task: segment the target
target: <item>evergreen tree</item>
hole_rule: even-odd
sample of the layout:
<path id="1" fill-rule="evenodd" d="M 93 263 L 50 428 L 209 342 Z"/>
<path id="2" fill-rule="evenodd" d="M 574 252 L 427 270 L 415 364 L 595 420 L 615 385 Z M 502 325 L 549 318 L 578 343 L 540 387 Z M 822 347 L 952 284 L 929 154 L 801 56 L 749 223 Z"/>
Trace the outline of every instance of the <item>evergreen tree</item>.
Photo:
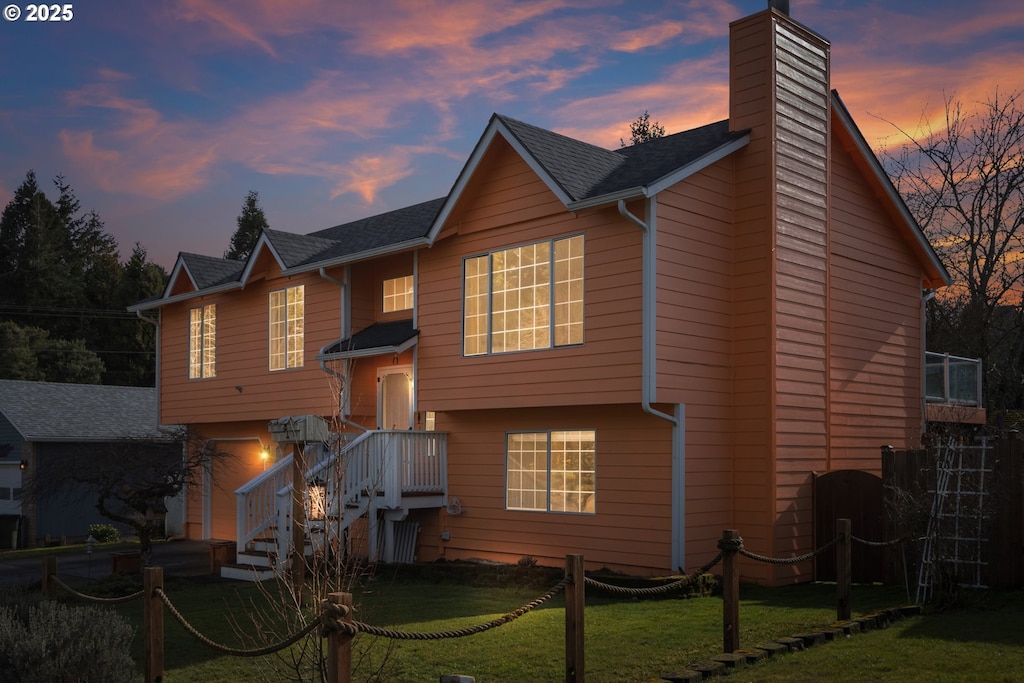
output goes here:
<path id="1" fill-rule="evenodd" d="M 250 190 L 246 197 L 240 214 L 237 218 L 237 228 L 231 239 L 229 249 L 225 252 L 224 257 L 229 259 L 244 260 L 248 258 L 255 246 L 262 231 L 269 227 L 268 223 L 259 202 L 258 191 Z"/>
<path id="2" fill-rule="evenodd" d="M 117 384 L 152 386 L 154 379 L 154 356 L 155 334 L 150 324 L 125 311 L 126 307 L 161 292 L 167 277 L 163 269 L 147 261 L 145 253 L 138 245 L 132 259 L 121 267 L 116 240 L 105 232 L 103 222 L 95 212 L 82 212 L 79 200 L 62 175 L 54 179 L 58 199 L 52 203 L 39 188 L 34 171 L 29 171 L 0 216 L 0 320 L 13 323 L 24 332 L 18 335 L 7 327 L 0 341 L 0 353 L 17 347 L 20 355 L 6 363 L 0 362 L 0 377 Z M 38 343 L 38 332 L 46 333 L 46 344 Z M 29 348 L 35 365 L 25 359 Z"/>

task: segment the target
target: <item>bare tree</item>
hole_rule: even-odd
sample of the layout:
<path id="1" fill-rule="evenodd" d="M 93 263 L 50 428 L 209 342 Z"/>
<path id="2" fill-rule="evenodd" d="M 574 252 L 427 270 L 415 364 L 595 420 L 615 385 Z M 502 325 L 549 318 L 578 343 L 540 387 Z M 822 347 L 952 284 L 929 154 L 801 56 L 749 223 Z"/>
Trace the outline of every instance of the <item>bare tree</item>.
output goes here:
<path id="1" fill-rule="evenodd" d="M 987 100 L 970 109 L 952 96 L 945 99 L 945 121 L 938 129 L 925 116 L 914 133 L 894 125 L 906 142 L 896 149 L 883 151 L 883 158 L 901 194 L 954 279 L 951 287 L 939 292 L 927 311 L 930 349 L 983 359 L 985 370 L 985 400 L 990 411 L 1021 407 L 1024 391 L 1024 310 L 1021 305 L 1024 283 L 1024 90 L 1004 96 L 997 91 Z"/>

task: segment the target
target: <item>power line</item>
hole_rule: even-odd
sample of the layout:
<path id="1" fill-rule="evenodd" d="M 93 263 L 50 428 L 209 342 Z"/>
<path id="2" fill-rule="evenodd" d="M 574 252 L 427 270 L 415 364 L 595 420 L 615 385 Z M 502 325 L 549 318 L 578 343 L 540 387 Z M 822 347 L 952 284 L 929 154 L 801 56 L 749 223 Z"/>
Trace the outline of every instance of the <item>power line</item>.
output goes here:
<path id="1" fill-rule="evenodd" d="M 0 306 L 0 315 L 14 315 L 36 317 L 100 318 L 134 320 L 138 319 L 135 314 L 124 310 L 110 309 L 66 308 L 6 304 Z"/>

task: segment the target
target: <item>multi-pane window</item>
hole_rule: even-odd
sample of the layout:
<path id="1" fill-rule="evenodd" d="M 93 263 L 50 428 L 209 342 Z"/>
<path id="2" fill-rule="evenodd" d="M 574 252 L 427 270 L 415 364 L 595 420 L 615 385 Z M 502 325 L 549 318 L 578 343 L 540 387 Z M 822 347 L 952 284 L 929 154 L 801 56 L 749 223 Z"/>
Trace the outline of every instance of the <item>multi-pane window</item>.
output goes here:
<path id="1" fill-rule="evenodd" d="M 413 297 L 414 291 L 413 276 L 407 276 L 385 280 L 383 283 L 383 312 L 386 313 L 413 309 Z"/>
<path id="2" fill-rule="evenodd" d="M 304 340 L 304 285 L 299 285 L 280 290 L 271 291 L 269 295 L 269 366 L 271 371 L 302 367 L 304 362 L 303 344 Z"/>
<path id="3" fill-rule="evenodd" d="M 464 354 L 468 356 L 549 348 L 583 343 L 583 235 L 516 247 L 466 259 L 464 266 Z"/>
<path id="4" fill-rule="evenodd" d="M 208 304 L 201 307 L 190 309 L 189 362 L 189 379 L 211 378 L 216 376 L 216 304 Z"/>
<path id="5" fill-rule="evenodd" d="M 596 478 L 596 433 L 591 430 L 574 431 L 551 431 L 508 434 L 506 448 L 506 508 L 512 510 L 527 510 L 584 513 L 595 512 Z"/>

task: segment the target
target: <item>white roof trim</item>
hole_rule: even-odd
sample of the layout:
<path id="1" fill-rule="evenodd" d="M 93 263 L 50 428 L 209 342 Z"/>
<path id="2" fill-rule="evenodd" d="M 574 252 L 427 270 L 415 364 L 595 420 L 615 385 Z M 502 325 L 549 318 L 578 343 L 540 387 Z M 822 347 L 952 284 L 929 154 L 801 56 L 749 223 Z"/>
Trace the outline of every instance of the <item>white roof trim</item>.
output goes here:
<path id="1" fill-rule="evenodd" d="M 194 298 L 199 298 L 207 295 L 244 288 L 243 282 L 230 282 L 222 285 L 157 299 L 147 301 L 127 307 L 128 312 L 135 312 L 156 309 L 168 304 L 176 303 Z"/>
<path id="2" fill-rule="evenodd" d="M 284 271 L 286 267 L 284 262 L 265 232 L 261 232 L 257 242 L 250 253 L 245 266 L 239 278 L 240 283 L 244 288 L 244 283 L 247 282 L 253 270 L 257 255 L 260 251 L 262 247 L 266 247 L 277 262 L 280 268 Z"/>
<path id="3" fill-rule="evenodd" d="M 712 150 L 700 157 L 670 173 L 648 186 L 647 191 L 647 197 L 652 196 L 715 163 L 744 147 L 749 143 L 750 138 L 749 133 L 742 137 L 722 145 Z"/>
<path id="4" fill-rule="evenodd" d="M 887 196 L 892 202 L 911 231 L 915 239 L 939 274 L 947 286 L 951 283 L 951 277 L 936 253 L 899 193 L 895 188 L 888 174 L 881 165 L 878 159 L 867 143 L 835 89 L 831 93 L 833 110 L 884 189 Z"/>
<path id="5" fill-rule="evenodd" d="M 563 189 L 524 147 L 497 115 L 493 115 L 491 121 L 474 148 L 429 231 L 426 244 L 432 244 L 454 208 L 494 139 L 498 135 L 505 139 L 564 205 L 568 206 L 572 200 Z"/>
<path id="6" fill-rule="evenodd" d="M 317 361 L 330 361 L 334 360 L 364 358 L 382 355 L 402 353 L 416 345 L 418 340 L 418 335 L 413 335 L 412 337 L 401 344 L 395 345 L 375 347 L 351 351 L 342 351 L 335 353 L 324 353 L 322 349 L 321 352 L 316 358 Z M 339 342 L 333 342 L 323 348 L 327 348 Z"/>

